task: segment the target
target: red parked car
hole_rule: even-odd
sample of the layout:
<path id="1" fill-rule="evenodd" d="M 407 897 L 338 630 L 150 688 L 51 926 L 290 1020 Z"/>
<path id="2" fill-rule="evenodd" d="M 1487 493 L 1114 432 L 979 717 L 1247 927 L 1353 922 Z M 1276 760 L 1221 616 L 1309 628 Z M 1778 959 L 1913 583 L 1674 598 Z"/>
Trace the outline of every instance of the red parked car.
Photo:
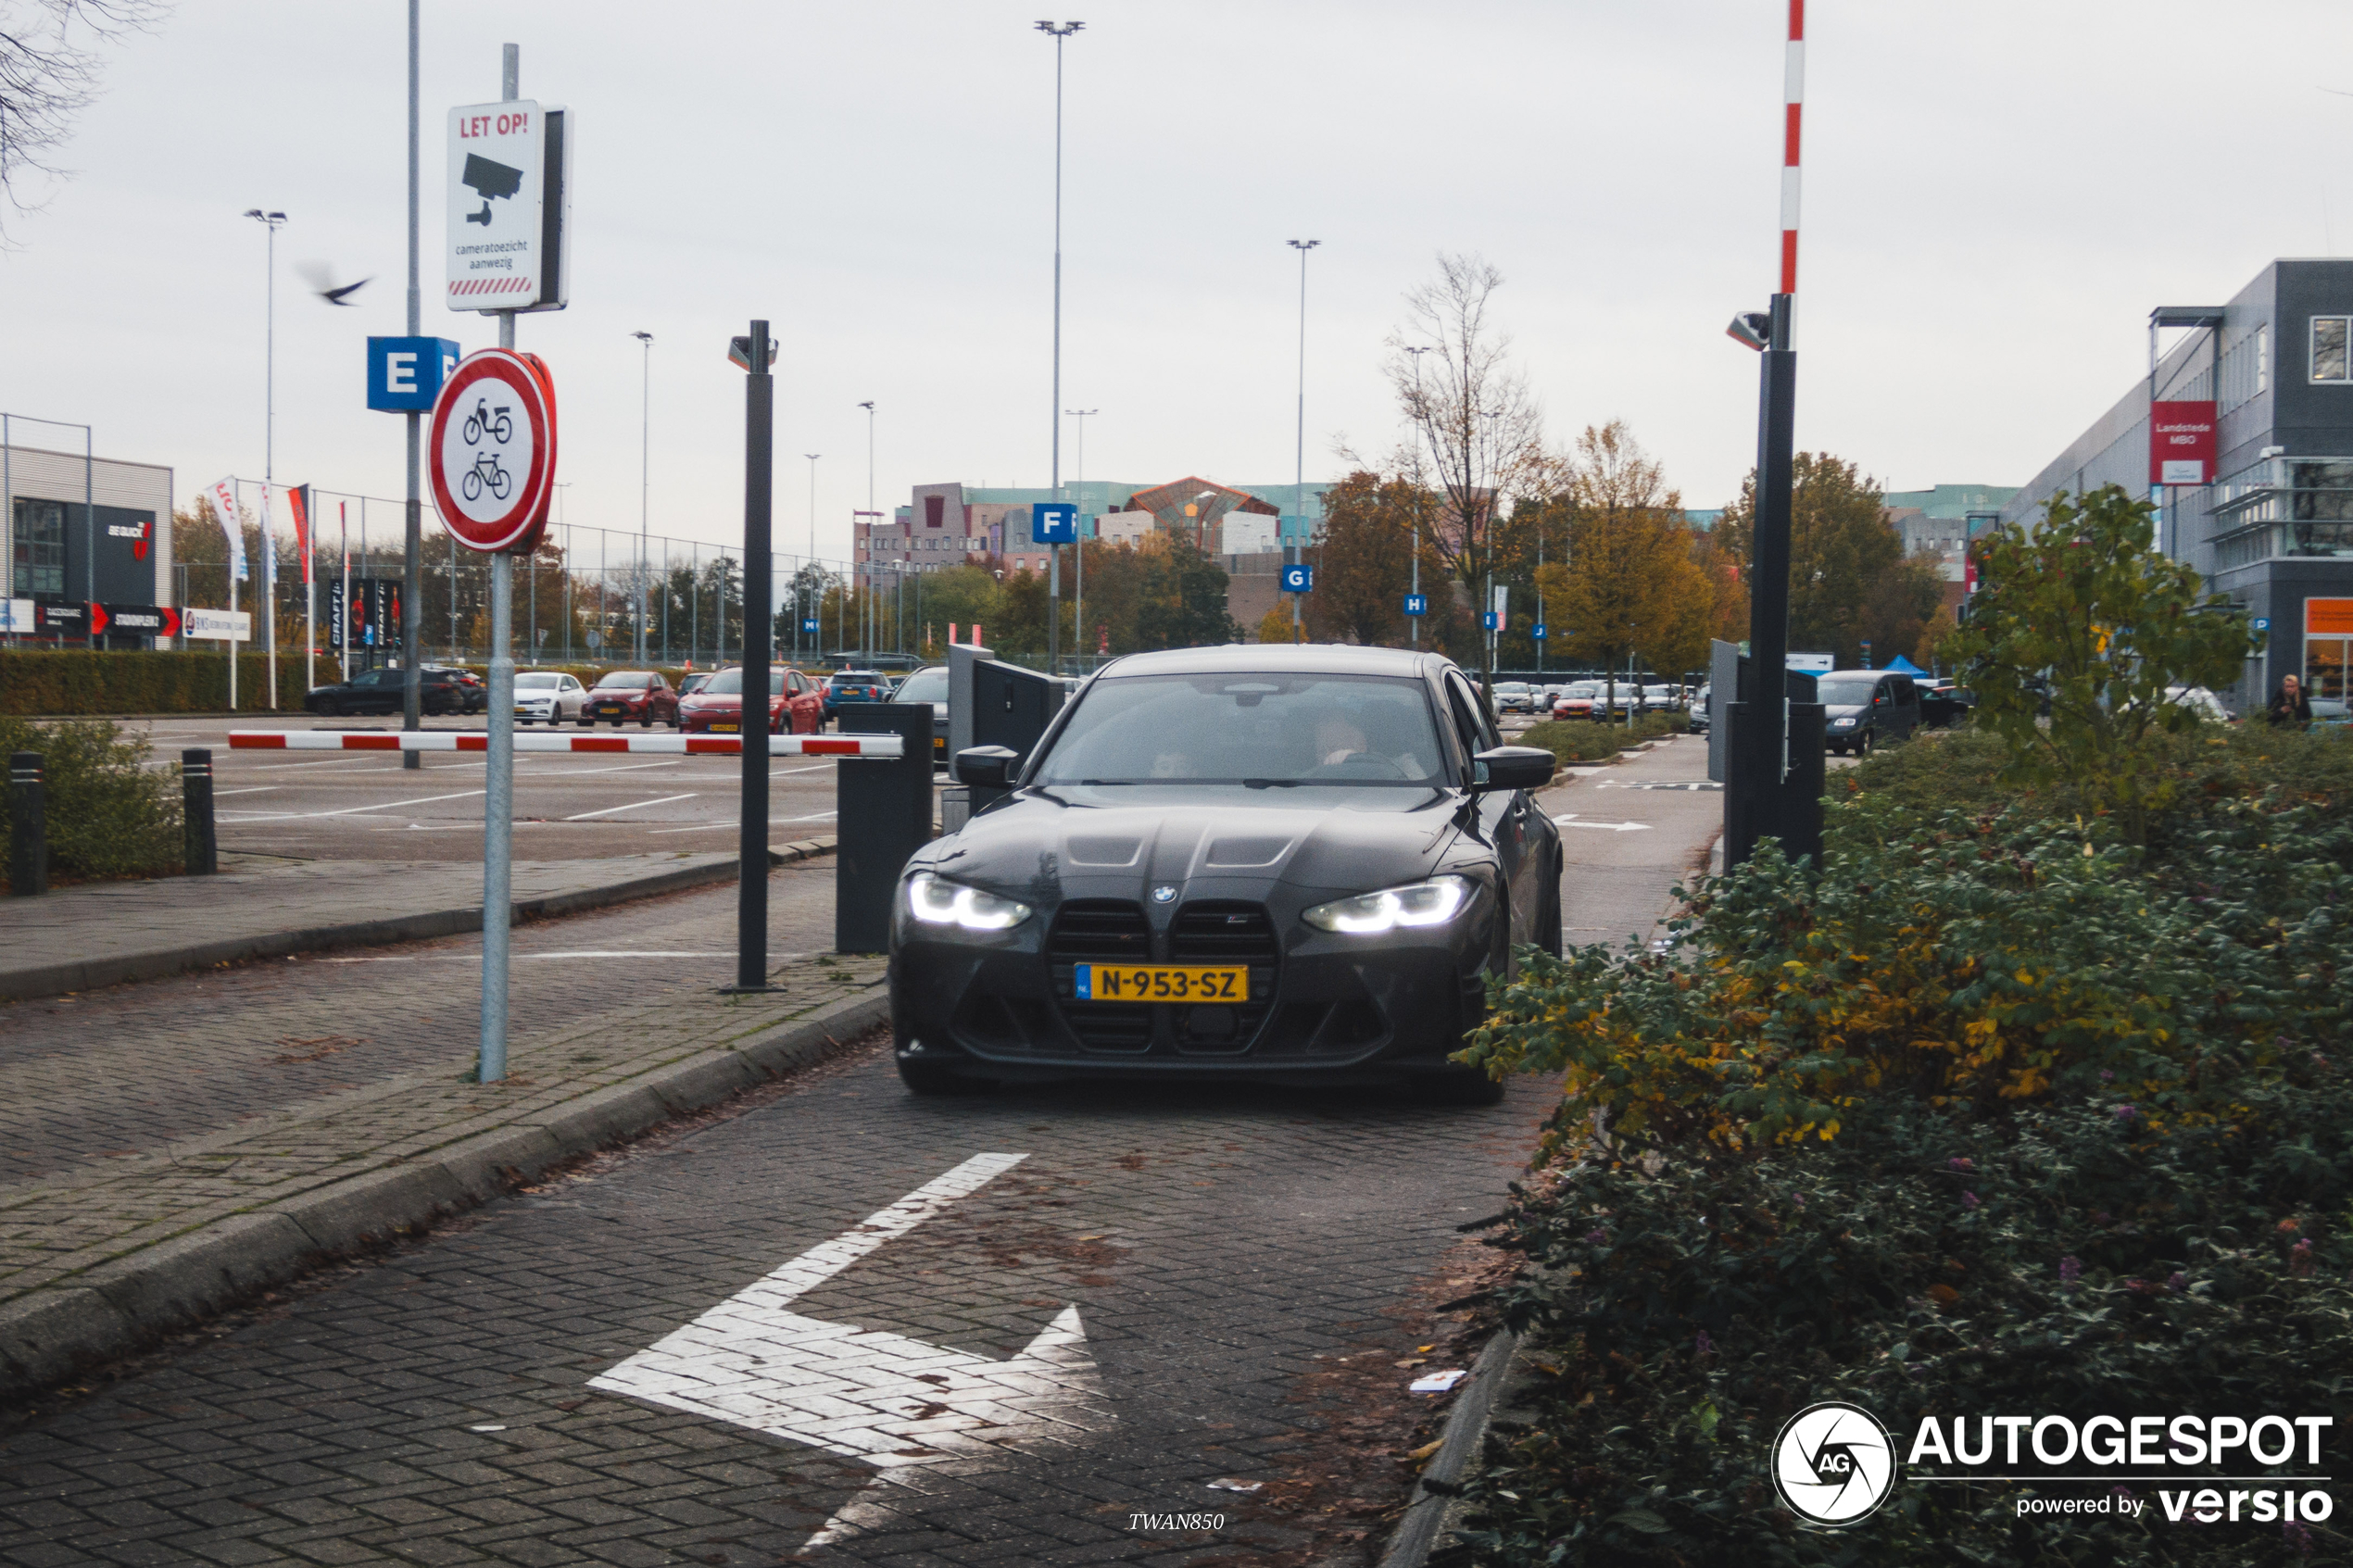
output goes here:
<path id="1" fill-rule="evenodd" d="M 701 689 L 684 699 L 680 706 L 680 728 L 686 733 L 740 734 L 742 720 L 743 670 L 733 668 L 717 672 Z M 801 734 L 820 733 L 824 720 L 823 692 L 796 669 L 771 667 L 770 732 Z"/>
<path id="2" fill-rule="evenodd" d="M 679 698 L 659 671 L 616 671 L 601 675 L 586 695 L 581 712 L 581 725 L 592 728 L 598 721 L 609 721 L 616 726 L 634 721 L 649 729 L 657 721 L 674 726 L 679 722 Z"/>

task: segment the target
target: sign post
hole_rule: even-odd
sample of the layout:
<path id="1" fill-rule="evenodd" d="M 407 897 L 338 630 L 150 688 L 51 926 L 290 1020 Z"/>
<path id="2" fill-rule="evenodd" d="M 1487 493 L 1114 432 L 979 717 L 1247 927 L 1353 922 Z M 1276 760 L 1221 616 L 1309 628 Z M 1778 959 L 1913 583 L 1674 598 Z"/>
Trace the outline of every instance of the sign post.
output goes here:
<path id="1" fill-rule="evenodd" d="M 743 735 L 740 810 L 737 960 L 736 992 L 767 991 L 767 847 L 770 769 L 768 748 L 750 744 L 751 735 L 766 732 L 752 726 L 756 702 L 763 717 L 770 694 L 774 621 L 772 539 L 774 406 L 772 367 L 775 352 L 766 320 L 753 320 L 748 335 L 732 339 L 729 359 L 747 370 L 744 527 Z"/>

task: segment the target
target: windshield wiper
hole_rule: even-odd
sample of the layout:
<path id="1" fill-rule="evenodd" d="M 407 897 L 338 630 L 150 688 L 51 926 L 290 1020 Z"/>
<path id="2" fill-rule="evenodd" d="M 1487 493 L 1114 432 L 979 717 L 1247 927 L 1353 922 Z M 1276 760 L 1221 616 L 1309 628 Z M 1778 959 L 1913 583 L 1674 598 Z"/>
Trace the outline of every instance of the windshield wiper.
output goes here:
<path id="1" fill-rule="evenodd" d="M 1283 788 L 1299 787 L 1300 781 L 1293 779 L 1244 778 L 1240 782 L 1244 787 L 1252 789 Z"/>

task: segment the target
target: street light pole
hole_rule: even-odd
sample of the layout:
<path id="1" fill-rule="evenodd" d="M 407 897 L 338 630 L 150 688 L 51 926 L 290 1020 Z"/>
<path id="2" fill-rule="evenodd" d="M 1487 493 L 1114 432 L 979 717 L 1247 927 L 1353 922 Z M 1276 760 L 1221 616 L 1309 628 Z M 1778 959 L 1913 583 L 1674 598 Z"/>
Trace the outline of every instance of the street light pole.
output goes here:
<path id="1" fill-rule="evenodd" d="M 1051 497 L 1058 502 L 1063 498 L 1059 475 L 1062 260 L 1063 112 L 1063 42 L 1085 26 L 1081 21 L 1054 22 L 1041 19 L 1034 27 L 1054 38 L 1056 46 L 1055 94 L 1052 333 Z M 1048 672 L 1057 671 L 1059 649 L 1059 544 L 1049 546 Z"/>
<path id="2" fill-rule="evenodd" d="M 1082 660 L 1088 656 L 1083 612 L 1085 530 L 1081 524 L 1076 530 L 1074 558 L 1076 578 L 1074 621 L 1077 645 L 1076 652 Z M 1091 408 L 1081 410 L 1066 410 L 1063 412 L 1078 420 L 1077 433 L 1076 486 L 1083 491 L 1084 474 L 1084 431 L 1086 419 L 1099 413 L 1100 409 Z"/>
<path id="3" fill-rule="evenodd" d="M 262 558 L 269 705 L 273 713 L 278 707 L 276 670 L 275 608 L 276 570 L 271 533 L 271 498 L 274 488 L 274 240 L 277 230 L 288 220 L 283 211 L 249 209 L 243 215 L 263 223 L 268 232 L 266 258 L 265 402 L 265 470 L 259 534 Z"/>
<path id="4" fill-rule="evenodd" d="M 1419 596 L 1418 559 L 1422 486 L 1416 482 L 1414 507 L 1414 521 L 1412 525 L 1411 594 Z M 1420 418 L 1422 356 L 1433 350 L 1430 345 L 1406 347 L 1404 351 L 1413 357 L 1416 383 L 1416 418 Z M 1418 647 L 1418 630 L 1422 616 L 1409 617 L 1409 646 Z"/>
<path id="5" fill-rule="evenodd" d="M 804 591 L 815 596 L 819 580 L 813 575 L 816 559 L 816 465 L 822 454 L 804 454 L 810 463 L 809 507 L 810 545 L 806 569 L 800 573 Z M 799 649 L 799 621 L 807 618 L 800 607 L 801 595 L 797 593 L 795 646 Z M 822 600 L 820 596 L 815 607 L 822 633 Z M 812 643 L 812 657 L 822 657 L 822 648 Z"/>
<path id="6" fill-rule="evenodd" d="M 869 415 L 869 495 L 865 521 L 867 547 L 864 560 L 858 559 L 856 531 L 853 527 L 852 556 L 853 576 L 860 583 L 862 663 L 868 668 L 874 668 L 874 645 L 876 640 L 874 618 L 875 606 L 873 531 L 879 514 L 875 501 L 875 403 L 867 399 L 859 404 Z"/>
<path id="7" fill-rule="evenodd" d="M 1303 521 L 1303 447 L 1307 253 L 1320 245 L 1320 240 L 1293 240 L 1287 243 L 1300 252 L 1300 313 L 1297 441 L 1295 458 L 1294 518 Z M 1292 606 L 1295 644 L 1303 638 L 1301 595 L 1292 595 Z M 1290 559 L 1296 565 L 1300 546 L 1294 546 Z"/>
<path id="8" fill-rule="evenodd" d="M 640 330 L 630 334 L 643 344 L 641 410 L 641 527 L 637 585 L 635 661 L 642 665 L 647 660 L 647 588 L 649 500 L 649 431 L 651 333 Z"/>

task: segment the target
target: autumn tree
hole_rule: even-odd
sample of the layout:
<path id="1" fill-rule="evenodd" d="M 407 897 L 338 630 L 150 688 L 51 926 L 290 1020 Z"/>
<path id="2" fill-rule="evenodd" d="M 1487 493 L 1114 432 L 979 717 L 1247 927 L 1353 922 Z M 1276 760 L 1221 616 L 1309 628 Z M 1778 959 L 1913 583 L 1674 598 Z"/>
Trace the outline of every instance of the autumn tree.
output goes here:
<path id="1" fill-rule="evenodd" d="M 0 190 L 14 211 L 24 212 L 41 205 L 34 185 L 42 180 L 63 180 L 68 172 L 54 158 L 70 138 L 78 114 L 97 96 L 100 56 L 96 46 L 156 26 L 170 13 L 169 0 L 32 0 L 10 7 L 6 25 L 0 25 Z"/>
<path id="2" fill-rule="evenodd" d="M 1396 479 L 1387 480 L 1360 468 L 1325 494 L 1324 536 L 1316 551 L 1315 589 L 1305 602 L 1307 631 L 1311 640 L 1353 642 L 1365 646 L 1397 646 L 1408 640 L 1403 601 L 1413 582 L 1415 524 L 1427 512 L 1428 493 Z"/>
<path id="3" fill-rule="evenodd" d="M 1856 465 L 1826 453 L 1797 453 L 1793 464 L 1791 533 L 1788 645 L 1793 651 L 1829 651 L 1842 668 L 1858 664 L 1861 642 L 1869 635 L 1869 605 L 1882 575 L 1904 571 L 1905 546 L 1887 519 L 1882 487 L 1860 473 Z M 1746 577 L 1752 558 L 1756 480 L 1752 470 L 1736 499 L 1726 508 L 1716 527 L 1722 545 Z M 1891 608 L 1905 602 L 1901 584 L 1890 596 Z"/>
<path id="4" fill-rule="evenodd" d="M 1405 320 L 1390 334 L 1385 370 L 1408 429 L 1407 440 L 1390 467 L 1403 482 L 1431 490 L 1440 501 L 1428 533 L 1432 550 L 1446 574 L 1478 598 L 1489 570 L 1499 500 L 1505 495 L 1546 491 L 1541 410 L 1524 378 L 1509 360 L 1510 341 L 1491 318 L 1491 298 L 1504 281 L 1501 271 L 1478 257 L 1440 254 L 1438 277 L 1407 294 Z"/>
<path id="5" fill-rule="evenodd" d="M 1680 673 L 1702 663 L 1714 618 L 1714 587 L 1700 565 L 1679 494 L 1667 485 L 1661 466 L 1646 456 L 1621 420 L 1587 428 L 1577 443 L 1568 490 L 1569 520 L 1567 563 L 1546 566 L 1541 574 L 1550 605 L 1549 613 L 1567 651 L 1604 669 L 1614 712 L 1616 671 L 1631 656 L 1657 671 Z"/>

